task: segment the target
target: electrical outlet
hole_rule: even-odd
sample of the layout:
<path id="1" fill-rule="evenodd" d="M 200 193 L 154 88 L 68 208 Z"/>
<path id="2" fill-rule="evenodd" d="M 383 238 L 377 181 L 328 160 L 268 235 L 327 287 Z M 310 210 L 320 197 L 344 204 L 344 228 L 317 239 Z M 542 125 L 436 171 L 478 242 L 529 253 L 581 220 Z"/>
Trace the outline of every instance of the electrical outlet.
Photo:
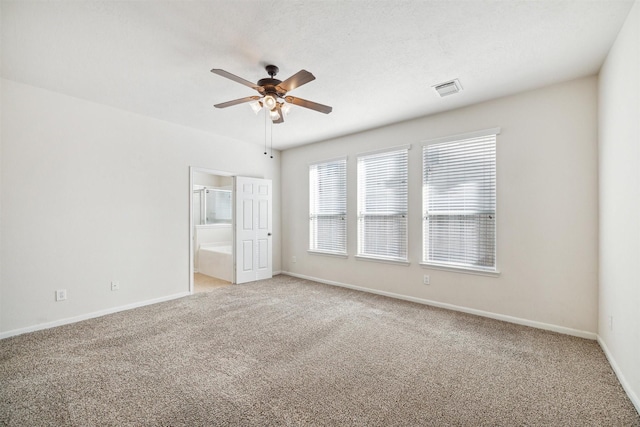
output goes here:
<path id="1" fill-rule="evenodd" d="M 296 256 L 292 256 L 292 263 L 296 263 L 297 262 L 297 258 Z"/>
<path id="2" fill-rule="evenodd" d="M 426 285 L 430 285 L 430 276 L 428 275 L 424 275 L 423 280 L 423 284 Z"/>
<path id="3" fill-rule="evenodd" d="M 112 291 L 116 291 L 120 289 L 120 282 L 118 281 L 112 281 L 111 284 L 111 289 Z"/>
<path id="4" fill-rule="evenodd" d="M 66 289 L 62 289 L 60 290 L 56 290 L 55 293 L 55 300 L 58 301 L 62 301 L 67 299 L 67 293 Z"/>

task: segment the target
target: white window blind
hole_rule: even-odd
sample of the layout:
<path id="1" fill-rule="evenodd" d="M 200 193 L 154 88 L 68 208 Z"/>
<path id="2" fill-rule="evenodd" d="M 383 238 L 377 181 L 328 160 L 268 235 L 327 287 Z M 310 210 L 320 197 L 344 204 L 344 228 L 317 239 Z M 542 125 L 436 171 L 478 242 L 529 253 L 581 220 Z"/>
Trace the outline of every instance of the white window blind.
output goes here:
<path id="1" fill-rule="evenodd" d="M 397 150 L 359 156 L 357 162 L 358 214 L 358 256 L 397 261 L 407 261 L 407 222 L 408 200 L 408 147 Z"/>
<path id="2" fill-rule="evenodd" d="M 496 134 L 427 145 L 423 147 L 423 262 L 447 266 L 486 271 L 496 271 Z"/>
<path id="3" fill-rule="evenodd" d="M 309 170 L 310 200 L 310 223 L 309 230 L 310 234 L 309 243 L 309 250 L 337 254 L 346 254 L 347 250 L 346 215 L 347 193 L 346 184 L 346 158 L 310 165 Z"/>

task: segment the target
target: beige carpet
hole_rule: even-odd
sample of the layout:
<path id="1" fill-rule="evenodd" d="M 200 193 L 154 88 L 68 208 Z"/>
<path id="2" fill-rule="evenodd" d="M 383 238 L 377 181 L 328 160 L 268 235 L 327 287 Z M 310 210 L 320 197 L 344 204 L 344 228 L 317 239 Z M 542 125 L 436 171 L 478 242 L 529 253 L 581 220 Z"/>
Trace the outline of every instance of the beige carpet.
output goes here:
<path id="1" fill-rule="evenodd" d="M 306 426 L 640 426 L 640 419 L 618 382 L 596 342 L 282 276 L 270 280 L 230 286 L 176 300 L 0 341 L 0 426 Z"/>

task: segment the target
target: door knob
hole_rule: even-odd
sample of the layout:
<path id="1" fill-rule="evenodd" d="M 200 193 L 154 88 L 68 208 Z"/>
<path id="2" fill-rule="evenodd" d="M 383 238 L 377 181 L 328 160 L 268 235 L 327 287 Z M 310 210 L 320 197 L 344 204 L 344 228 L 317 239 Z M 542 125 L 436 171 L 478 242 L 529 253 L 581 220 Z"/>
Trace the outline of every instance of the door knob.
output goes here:
<path id="1" fill-rule="evenodd" d="M 269 232 L 267 235 L 270 236 L 273 234 Z"/>

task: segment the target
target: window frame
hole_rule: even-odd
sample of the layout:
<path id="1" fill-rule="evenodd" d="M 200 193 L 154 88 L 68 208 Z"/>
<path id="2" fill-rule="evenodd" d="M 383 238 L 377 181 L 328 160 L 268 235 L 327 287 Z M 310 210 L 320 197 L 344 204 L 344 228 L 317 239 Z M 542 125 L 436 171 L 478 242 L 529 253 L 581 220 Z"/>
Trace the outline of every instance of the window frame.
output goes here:
<path id="1" fill-rule="evenodd" d="M 497 196 L 498 190 L 497 149 L 498 136 L 502 130 L 498 127 L 478 131 L 427 140 L 422 142 L 423 151 L 422 166 L 422 204 L 421 208 L 422 224 L 422 253 L 420 265 L 425 268 L 459 272 L 463 273 L 495 277 L 500 275 L 498 253 L 498 200 Z M 494 264 L 493 268 L 487 268 L 477 267 L 467 264 L 450 263 L 430 261 L 427 260 L 426 241 L 428 237 L 426 233 L 426 217 L 427 213 L 426 204 L 426 186 L 424 181 L 425 167 L 425 151 L 429 145 L 469 140 L 491 136 L 495 136 L 495 149 L 494 153 L 495 171 L 495 184 L 493 197 L 495 202 L 493 211 L 494 221 L 494 237 L 493 241 L 494 249 Z"/>

